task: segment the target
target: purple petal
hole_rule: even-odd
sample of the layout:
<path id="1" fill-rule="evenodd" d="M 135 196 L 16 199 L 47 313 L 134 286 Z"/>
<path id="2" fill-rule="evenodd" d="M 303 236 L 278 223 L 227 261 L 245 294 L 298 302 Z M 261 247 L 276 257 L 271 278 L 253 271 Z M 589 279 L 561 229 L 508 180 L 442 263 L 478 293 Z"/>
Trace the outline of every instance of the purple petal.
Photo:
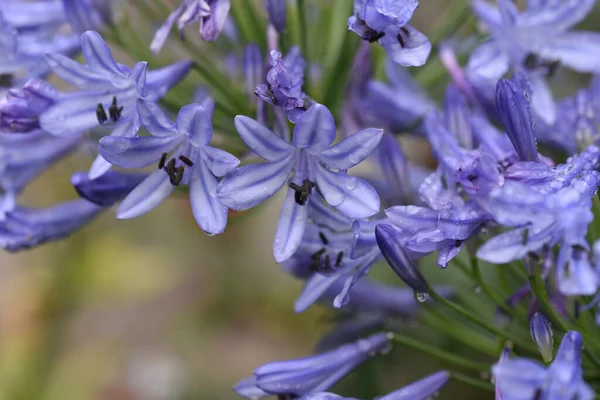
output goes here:
<path id="1" fill-rule="evenodd" d="M 280 160 L 288 156 L 295 147 L 287 142 L 267 128 L 255 120 L 251 118 L 243 116 L 237 116 L 234 120 L 236 129 L 241 138 L 248 147 L 256 154 L 260 157 L 268 161 L 275 161 Z"/>
<path id="2" fill-rule="evenodd" d="M 81 197 L 102 207 L 109 207 L 121 200 L 139 184 L 144 180 L 147 175 L 141 174 L 128 174 L 119 172 L 111 171 L 98 178 L 93 180 L 89 179 L 88 174 L 84 172 L 77 172 L 71 178 L 71 182 L 80 196 Z"/>
<path id="3" fill-rule="evenodd" d="M 267 10 L 271 24 L 274 26 L 278 33 L 282 34 L 284 32 L 286 24 L 286 1 L 278 0 L 265 0 L 266 2 L 265 6 Z"/>
<path id="4" fill-rule="evenodd" d="M 204 147 L 211 141 L 213 132 L 211 119 L 212 117 L 212 101 L 205 104 L 196 103 L 187 105 L 182 108 L 181 109 L 177 117 L 176 126 L 180 133 L 184 133 L 188 135 L 193 145 L 197 147 Z"/>
<path id="5" fill-rule="evenodd" d="M 361 162 L 372 153 L 379 144 L 383 135 L 383 129 L 367 128 L 351 135 L 335 145 L 320 153 L 318 157 L 321 162 L 330 167 L 336 169 L 345 170 L 355 166 Z"/>
<path id="6" fill-rule="evenodd" d="M 164 22 L 155 33 L 154 37 L 150 45 L 150 49 L 152 53 L 156 54 L 160 51 L 164 44 L 169 34 L 172 27 L 176 20 L 180 17 L 183 12 L 185 8 L 185 4 L 181 4 L 181 5 L 171 12 L 167 18 Z"/>
<path id="7" fill-rule="evenodd" d="M 169 153 L 175 149 L 182 141 L 181 136 L 158 137 L 146 136 L 142 137 L 130 138 L 111 136 L 107 136 L 100 140 L 98 149 L 103 158 L 114 165 L 125 168 L 142 168 L 158 162 L 163 153 Z"/>
<path id="8" fill-rule="evenodd" d="M 435 396 L 444 385 L 446 384 L 450 377 L 450 373 L 446 371 L 440 371 L 436 373 L 419 380 L 405 387 L 380 398 L 379 400 L 425 400 Z"/>
<path id="9" fill-rule="evenodd" d="M 257 205 L 273 195 L 284 185 L 293 167 L 293 158 L 290 156 L 280 161 L 249 165 L 237 168 L 223 179 L 218 186 L 218 194 L 222 203 L 230 208 L 237 210 L 245 210 Z"/>
<path id="10" fill-rule="evenodd" d="M 557 117 L 557 108 L 551 91 L 546 79 L 542 74 L 534 72 L 527 74 L 528 82 L 531 88 L 531 107 L 535 115 L 541 119 L 544 122 L 548 124 L 555 124 Z"/>
<path id="11" fill-rule="evenodd" d="M 318 167 L 316 177 L 318 187 L 327 202 L 350 218 L 365 218 L 373 215 L 380 211 L 380 200 L 376 191 L 364 180 L 342 173 L 329 171 L 322 167 Z"/>
<path id="12" fill-rule="evenodd" d="M 386 28 L 386 35 L 380 39 L 380 43 L 385 49 L 389 57 L 395 62 L 403 66 L 419 66 L 424 65 L 428 58 L 432 47 L 431 43 L 427 37 L 410 25 L 407 25 L 401 30 L 395 27 Z M 402 36 L 402 41 L 396 38 Z M 408 31 L 407 35 L 404 30 Z"/>
<path id="13" fill-rule="evenodd" d="M 540 57 L 550 60 L 560 60 L 561 64 L 583 73 L 589 73 L 600 74 L 600 59 L 594 56 L 600 52 L 600 34 L 595 32 L 568 32 L 550 39 L 543 44 L 536 52 Z"/>
<path id="14" fill-rule="evenodd" d="M 241 396 L 251 399 L 256 399 L 270 396 L 270 394 L 264 391 L 257 386 L 256 381 L 256 376 L 252 375 L 252 376 L 246 378 L 237 383 L 234 387 L 234 391 Z"/>
<path id="15" fill-rule="evenodd" d="M 99 88 L 111 85 L 113 77 L 101 71 L 93 70 L 61 54 L 55 53 L 57 54 L 46 54 L 45 56 L 48 64 L 54 73 L 67 82 L 77 87 L 85 89 L 99 89 Z"/>
<path id="16" fill-rule="evenodd" d="M 225 229 L 227 223 L 228 209 L 220 203 L 217 193 L 217 180 L 204 162 L 200 161 L 195 164 L 189 185 L 190 195 L 190 200 L 193 214 L 200 227 L 207 233 L 212 235 L 222 233 Z"/>
<path id="17" fill-rule="evenodd" d="M 529 102 L 525 93 L 513 80 L 499 79 L 496 91 L 496 105 L 499 116 L 506 131 L 521 160 L 526 161 L 538 161 L 538 155 L 533 126 L 533 117 L 531 113 Z"/>
<path id="18" fill-rule="evenodd" d="M 81 35 L 81 46 L 83 55 L 89 66 L 94 69 L 98 69 L 104 71 L 109 75 L 113 74 L 120 75 L 124 73 L 119 67 L 113 57 L 110 49 L 106 43 L 98 33 L 94 31 L 87 31 Z"/>
<path id="19" fill-rule="evenodd" d="M 313 304 L 338 280 L 343 277 L 339 274 L 324 275 L 319 273 L 314 273 L 307 281 L 300 295 L 296 300 L 294 304 L 294 310 L 296 313 L 300 313 L 306 310 Z"/>
<path id="20" fill-rule="evenodd" d="M 117 218 L 122 219 L 131 219 L 145 214 L 153 209 L 169 196 L 175 187 L 170 182 L 169 177 L 163 170 L 159 170 L 152 173 L 125 198 L 117 210 Z"/>
<path id="21" fill-rule="evenodd" d="M 547 229 L 543 229 L 527 233 L 523 232 L 527 229 L 533 230 L 529 228 L 516 229 L 498 235 L 490 239 L 477 250 L 477 257 L 485 261 L 496 264 L 502 264 L 525 257 L 530 252 L 535 252 L 541 249 L 544 245 L 548 244 L 553 245 L 559 239 L 553 235 L 552 225 Z"/>
<path id="22" fill-rule="evenodd" d="M 273 249 L 276 262 L 279 263 L 286 261 L 294 254 L 300 245 L 305 229 L 305 225 L 308 219 L 308 207 L 297 204 L 295 200 L 295 191 L 288 188 L 286 196 L 279 218 L 275 235 Z"/>
<path id="23" fill-rule="evenodd" d="M 190 70 L 193 64 L 190 60 L 184 60 L 159 69 L 148 71 L 146 75 L 146 83 L 144 87 L 144 91 L 143 96 L 148 99 L 153 101 L 157 101 L 165 95 L 172 87 L 183 79 Z"/>
<path id="24" fill-rule="evenodd" d="M 488 2 L 484 0 L 473 0 L 471 3 L 471 8 L 476 17 L 493 29 L 502 25 L 501 15 L 498 8 L 494 6 Z"/>
<path id="25" fill-rule="evenodd" d="M 164 137 L 178 134 L 175 125 L 162 109 L 156 104 L 154 102 L 144 98 L 137 98 L 137 110 L 140 120 L 141 125 L 150 133 L 155 136 Z"/>
<path id="26" fill-rule="evenodd" d="M 218 36 L 222 30 L 229 14 L 230 4 L 230 0 L 217 0 L 211 2 L 211 14 L 201 27 L 201 36 L 204 41 L 214 41 Z"/>
<path id="27" fill-rule="evenodd" d="M 570 1 L 554 1 L 552 5 L 545 1 L 535 7 L 531 7 L 524 13 L 519 16 L 519 26 L 525 28 L 534 28 L 539 30 L 546 29 L 550 29 L 554 32 L 567 30 L 585 18 L 593 8 L 597 0 L 572 0 Z"/>
<path id="28" fill-rule="evenodd" d="M 315 104 L 308 109 L 296 122 L 293 132 L 293 144 L 298 148 L 306 148 L 312 153 L 318 153 L 328 148 L 335 138 L 336 134 L 336 128 L 334 119 L 330 111 L 324 106 L 320 104 Z"/>
<path id="29" fill-rule="evenodd" d="M 204 150 L 205 161 L 208 167 L 215 176 L 221 177 L 229 173 L 235 169 L 241 161 L 229 153 L 223 150 L 209 146 L 205 146 L 203 150 Z"/>
<path id="30" fill-rule="evenodd" d="M 503 399 L 534 399 L 537 388 L 541 387 L 546 379 L 547 373 L 543 366 L 537 362 L 522 358 L 514 358 L 495 364 L 492 368 L 492 372 L 498 389 L 501 394 Z"/>
<path id="31" fill-rule="evenodd" d="M 510 60 L 506 54 L 495 41 L 490 41 L 481 45 L 474 50 L 469 59 L 467 66 L 469 73 L 474 73 L 478 75 L 495 81 L 502 76 L 509 70 L 510 64 Z"/>

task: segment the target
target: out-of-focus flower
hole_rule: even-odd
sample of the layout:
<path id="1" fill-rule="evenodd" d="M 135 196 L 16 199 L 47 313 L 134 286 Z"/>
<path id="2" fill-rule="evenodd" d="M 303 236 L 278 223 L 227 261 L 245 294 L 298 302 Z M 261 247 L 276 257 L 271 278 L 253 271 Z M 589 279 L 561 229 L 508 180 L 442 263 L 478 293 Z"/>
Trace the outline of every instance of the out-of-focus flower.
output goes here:
<path id="1" fill-rule="evenodd" d="M 431 51 L 431 44 L 426 36 L 408 24 L 414 12 L 419 5 L 419 0 L 354 0 L 354 15 L 348 18 L 349 30 L 353 31 L 366 41 L 373 42 L 378 41 L 385 49 L 392 60 L 397 63 L 404 66 L 419 66 L 425 64 Z"/>
<path id="2" fill-rule="evenodd" d="M 594 398 L 594 393 L 590 386 L 583 381 L 581 361 L 581 335 L 575 331 L 570 331 L 563 338 L 554 360 L 550 366 L 546 368 L 538 362 L 523 358 L 515 358 L 503 360 L 492 367 L 492 371 L 499 391 L 503 400 L 525 400 L 537 397 L 541 399 L 571 399 L 590 400 Z"/>
<path id="3" fill-rule="evenodd" d="M 163 24 L 157 31 L 151 44 L 150 48 L 153 53 L 158 53 L 163 46 L 173 25 L 177 20 L 180 37 L 183 39 L 183 29 L 187 26 L 197 22 L 201 25 L 199 29 L 201 38 L 206 41 L 214 41 L 223 29 L 229 13 L 230 5 L 230 0 L 183 0 L 181 4 L 170 14 Z"/>
<path id="4" fill-rule="evenodd" d="M 137 137 L 133 138 L 110 136 L 101 139 L 99 143 L 100 154 L 110 163 L 125 168 L 140 168 L 158 163 L 158 169 L 147 177 L 121 204 L 117 212 L 117 217 L 123 219 L 133 218 L 145 214 L 154 208 L 170 195 L 174 188 L 180 184 L 189 185 L 190 200 L 194 216 L 200 227 L 209 234 L 218 234 L 224 231 L 227 221 L 227 208 L 220 203 L 217 194 L 217 177 L 221 177 L 237 167 L 239 160 L 227 152 L 210 146 L 213 133 L 211 121 L 215 103 L 210 98 L 201 104 L 190 104 L 181 109 L 175 123 L 154 103 L 146 99 L 138 99 L 137 106 L 141 123 L 152 136 Z"/>
<path id="5" fill-rule="evenodd" d="M 271 23 L 280 34 L 284 32 L 286 25 L 286 16 L 287 0 L 264 0 L 266 9 Z"/>
<path id="6" fill-rule="evenodd" d="M 596 2 L 592 0 L 559 1 L 555 2 L 535 1 L 528 2 L 528 9 L 519 13 L 516 4 L 509 0 L 499 0 L 497 8 L 482 0 L 474 0 L 472 4 L 473 13 L 489 28 L 491 39 L 477 48 L 471 56 L 467 68 L 467 74 L 475 81 L 486 82 L 491 91 L 496 81 L 512 67 L 514 71 L 524 70 L 531 84 L 532 98 L 532 107 L 536 115 L 551 125 L 557 118 L 556 108 L 545 75 L 552 75 L 557 66 L 563 65 L 580 72 L 600 73 L 600 60 L 592 55 L 600 51 L 600 34 L 593 32 L 572 32 L 568 31 L 589 13 Z"/>
<path id="7" fill-rule="evenodd" d="M 545 362 L 550 362 L 553 357 L 553 333 L 549 321 L 540 313 L 536 312 L 531 319 L 530 324 L 530 332 L 533 340 L 536 344 Z"/>
<path id="8" fill-rule="evenodd" d="M 281 213 L 274 241 L 274 255 L 278 263 L 289 259 L 295 252 L 300 244 L 304 232 L 308 214 L 305 204 L 313 190 L 318 190 L 329 204 L 351 218 L 366 218 L 379 212 L 380 200 L 374 189 L 366 181 L 347 175 L 346 170 L 360 163 L 373 151 L 380 142 L 383 132 L 377 129 L 364 129 L 332 146 L 336 131 L 334 119 L 329 110 L 323 105 L 317 104 L 307 110 L 296 123 L 291 144 L 256 121 L 245 116 L 236 116 L 235 123 L 238 133 L 249 149 L 268 162 L 240 167 L 224 178 L 219 184 L 218 193 L 223 204 L 235 210 L 244 210 L 255 206 L 269 198 L 285 184 L 290 174 L 294 172 Z"/>
<path id="9" fill-rule="evenodd" d="M 300 397 L 327 390 L 358 366 L 376 354 L 389 352 L 391 346 L 390 339 L 387 333 L 379 333 L 369 337 L 324 353 L 301 359 L 269 363 L 260 367 L 254 371 L 254 375 L 238 383 L 234 389 L 242 396 L 250 399 L 264 397 L 272 395 Z"/>

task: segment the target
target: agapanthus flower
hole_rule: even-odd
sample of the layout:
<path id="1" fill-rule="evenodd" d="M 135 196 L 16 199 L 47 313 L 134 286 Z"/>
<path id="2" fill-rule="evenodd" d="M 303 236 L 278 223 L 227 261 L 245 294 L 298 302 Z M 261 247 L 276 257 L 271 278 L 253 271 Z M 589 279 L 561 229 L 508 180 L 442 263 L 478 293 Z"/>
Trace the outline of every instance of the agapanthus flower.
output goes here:
<path id="1" fill-rule="evenodd" d="M 551 92 L 546 81 L 546 75 L 551 75 L 558 65 L 563 65 L 580 72 L 600 73 L 600 60 L 592 55 L 600 51 L 600 34 L 593 32 L 568 31 L 586 16 L 595 4 L 595 0 L 582 0 L 553 2 L 533 1 L 527 3 L 528 8 L 520 13 L 515 3 L 510 0 L 499 0 L 497 8 L 482 0 L 474 0 L 472 4 L 472 8 L 477 17 L 489 28 L 491 39 L 477 48 L 471 56 L 467 68 L 467 73 L 479 80 L 487 81 L 491 89 L 493 84 L 512 67 L 514 71 L 524 70 L 531 84 L 532 96 L 532 106 L 536 115 L 548 123 L 554 123 L 557 117 L 556 109 Z"/>
<path id="2" fill-rule="evenodd" d="M 139 118 L 136 105 L 137 97 L 143 97 L 155 101 L 162 97 L 169 89 L 186 75 L 191 66 L 190 62 L 184 61 L 153 71 L 146 71 L 147 62 L 138 62 L 133 69 L 118 63 L 114 60 L 110 49 L 99 34 L 91 30 L 81 35 L 81 47 L 87 65 L 83 65 L 60 54 L 47 54 L 46 58 L 54 73 L 66 81 L 85 90 L 62 94 L 56 99 L 55 104 L 43 113 L 40 118 L 41 128 L 56 136 L 66 137 L 81 134 L 92 128 L 101 125 L 112 130 L 112 136 L 134 137 L 139 129 Z M 99 177 L 111 167 L 102 157 L 97 157 L 90 170 L 90 178 Z"/>
<path id="3" fill-rule="evenodd" d="M 363 94 L 359 99 L 359 114 L 366 119 L 365 123 L 375 123 L 379 126 L 383 126 L 394 131 L 404 130 L 410 127 L 415 127 L 426 114 L 435 108 L 433 101 L 426 95 L 424 91 L 415 81 L 407 69 L 399 66 L 389 58 L 384 67 L 390 84 L 377 80 L 371 80 L 367 83 Z"/>
<path id="4" fill-rule="evenodd" d="M 405 66 L 419 66 L 425 64 L 431 50 L 431 44 L 427 37 L 413 27 L 408 25 L 414 12 L 419 5 L 419 0 L 354 0 L 354 15 L 348 19 L 349 30 L 355 32 L 362 38 L 370 42 L 378 41 L 387 52 L 389 57 L 399 64 Z"/>
<path id="5" fill-rule="evenodd" d="M 492 372 L 496 381 L 497 389 L 500 393 L 503 400 L 527 400 L 538 398 L 542 400 L 559 399 L 569 399 L 590 400 L 594 398 L 594 393 L 590 386 L 582 379 L 581 352 L 582 342 L 581 335 L 575 331 L 570 331 L 565 334 L 559 347 L 554 360 L 548 368 L 536 361 L 523 358 L 513 358 L 501 361 L 492 367 Z"/>
<path id="6" fill-rule="evenodd" d="M 550 362 L 553 357 L 553 333 L 549 321 L 540 313 L 536 312 L 531 319 L 530 324 L 530 333 L 534 342 L 535 342 L 545 362 Z"/>
<path id="7" fill-rule="evenodd" d="M 223 233 L 226 225 L 228 212 L 227 208 L 220 203 L 217 194 L 218 177 L 222 177 L 239 165 L 239 160 L 227 152 L 209 145 L 213 134 L 211 119 L 214 109 L 214 102 L 209 98 L 201 104 L 190 104 L 181 109 L 174 124 L 155 103 L 147 99 L 138 99 L 137 105 L 140 122 L 152 136 L 137 137 L 133 138 L 110 136 L 102 138 L 99 143 L 100 154 L 110 163 L 125 168 L 141 168 L 154 164 L 158 164 L 158 169 L 151 174 L 124 199 L 117 212 L 117 218 L 124 219 L 133 218 L 147 213 L 163 201 L 180 184 L 189 185 L 191 207 L 195 218 L 201 228 L 209 234 Z"/>
<path id="8" fill-rule="evenodd" d="M 267 83 L 258 85 L 256 88 L 255 93 L 258 97 L 267 102 L 286 111 L 290 120 L 295 121 L 310 105 L 305 103 L 305 96 L 302 91 L 302 87 L 304 82 L 304 70 L 306 65 L 298 47 L 293 47 L 289 51 L 285 58 L 277 50 L 272 50 L 270 54 L 271 59 L 270 62 L 272 67 L 267 74 Z"/>
<path id="9" fill-rule="evenodd" d="M 121 200 L 139 183 L 139 177 L 113 173 L 94 181 L 88 179 L 84 182 L 80 179 L 75 182 L 80 192 L 90 196 L 90 200 L 99 199 L 96 203 L 83 198 L 64 202 L 48 207 L 36 208 L 24 207 L 17 204 L 14 195 L 10 193 L 0 197 L 0 248 L 10 251 L 22 251 L 49 242 L 65 238 L 89 223 L 108 207 Z"/>
<path id="10" fill-rule="evenodd" d="M 0 75 L 4 82 L 0 86 L 9 87 L 21 85 L 30 78 L 43 77 L 50 72 L 50 68 L 44 61 L 44 53 L 49 52 L 71 55 L 79 49 L 79 41 L 76 34 L 64 31 L 62 27 L 66 22 L 66 18 L 61 1 L 4 1 L 0 6 Z"/>
<path id="11" fill-rule="evenodd" d="M 280 34 L 284 32 L 286 25 L 286 14 L 287 2 L 279 0 L 264 0 L 266 9 L 271 23 Z"/>
<path id="12" fill-rule="evenodd" d="M 391 344 L 388 334 L 382 332 L 350 344 L 346 344 L 336 349 L 302 359 L 274 362 L 262 366 L 255 370 L 253 376 L 249 377 L 238 383 L 234 389 L 242 396 L 248 398 L 258 398 L 272 395 L 300 397 L 327 390 L 358 366 L 376 354 L 389 351 Z"/>
<path id="13" fill-rule="evenodd" d="M 89 30 L 98 30 L 105 25 L 113 22 L 116 4 L 122 0 L 60 0 L 63 4 L 66 19 L 72 28 L 77 32 L 82 33 Z"/>
<path id="14" fill-rule="evenodd" d="M 440 371 L 410 384 L 402 388 L 381 397 L 376 398 L 379 400 L 426 400 L 437 394 L 442 387 L 446 384 L 449 379 L 450 375 L 448 371 Z M 304 400 L 356 400 L 352 398 L 344 397 L 329 393 L 317 393 L 305 397 Z"/>
<path id="15" fill-rule="evenodd" d="M 25 133 L 40 129 L 39 116 L 51 106 L 52 106 L 57 98 L 59 93 L 52 85 L 45 81 L 34 78 L 25 83 L 24 87 L 10 89 L 0 96 L 0 132 L 12 132 Z"/>
<path id="16" fill-rule="evenodd" d="M 378 195 L 370 185 L 362 180 L 347 174 L 346 170 L 360 163 L 373 151 L 381 139 L 383 132 L 377 129 L 364 129 L 332 146 L 336 133 L 335 123 L 332 115 L 324 105 L 316 104 L 309 108 L 298 120 L 295 126 L 291 143 L 286 141 L 253 119 L 238 115 L 235 120 L 236 128 L 241 138 L 252 151 L 268 162 L 240 167 L 220 181 L 218 192 L 223 204 L 235 210 L 244 210 L 255 206 L 269 198 L 282 187 L 293 173 L 280 217 L 274 241 L 274 254 L 277 262 L 283 262 L 292 256 L 300 244 L 304 232 L 308 214 L 305 204 L 313 190 L 318 190 L 329 204 L 351 218 L 366 218 L 379 212 L 380 203 Z"/>
<path id="17" fill-rule="evenodd" d="M 214 41 L 223 29 L 229 13 L 230 5 L 230 0 L 182 0 L 181 4 L 171 13 L 160 28 L 158 29 L 150 46 L 151 52 L 158 53 L 163 46 L 173 25 L 177 20 L 180 37 L 183 39 L 183 29 L 187 26 L 192 24 L 198 22 L 200 26 L 199 30 L 201 38 L 206 41 Z"/>

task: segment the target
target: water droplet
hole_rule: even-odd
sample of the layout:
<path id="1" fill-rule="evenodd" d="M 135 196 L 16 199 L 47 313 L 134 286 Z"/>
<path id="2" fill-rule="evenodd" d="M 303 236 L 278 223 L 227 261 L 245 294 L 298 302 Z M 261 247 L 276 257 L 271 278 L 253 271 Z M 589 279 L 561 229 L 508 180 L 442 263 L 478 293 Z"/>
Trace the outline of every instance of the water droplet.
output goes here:
<path id="1" fill-rule="evenodd" d="M 481 294 L 482 290 L 483 289 L 479 286 L 475 286 L 473 290 L 475 294 Z"/>
<path id="2" fill-rule="evenodd" d="M 346 189 L 349 191 L 355 190 L 358 185 L 357 179 L 353 177 L 348 177 L 348 178 L 345 183 Z"/>
<path id="3" fill-rule="evenodd" d="M 429 295 L 428 293 L 420 292 L 414 292 L 415 298 L 418 302 L 423 303 L 428 300 L 430 296 Z"/>

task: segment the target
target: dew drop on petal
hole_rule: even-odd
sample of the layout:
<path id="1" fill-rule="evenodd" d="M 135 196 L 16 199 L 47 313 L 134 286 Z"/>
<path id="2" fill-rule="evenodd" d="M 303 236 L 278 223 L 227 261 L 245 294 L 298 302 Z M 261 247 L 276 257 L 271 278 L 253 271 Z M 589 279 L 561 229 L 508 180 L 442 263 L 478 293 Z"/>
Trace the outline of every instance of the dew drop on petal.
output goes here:
<path id="1" fill-rule="evenodd" d="M 420 292 L 415 292 L 414 294 L 415 298 L 418 302 L 423 303 L 429 299 L 429 295 L 428 293 Z"/>
<path id="2" fill-rule="evenodd" d="M 351 191 L 357 188 L 358 184 L 357 179 L 353 177 L 348 177 L 348 178 L 345 183 L 346 189 L 349 191 Z"/>

